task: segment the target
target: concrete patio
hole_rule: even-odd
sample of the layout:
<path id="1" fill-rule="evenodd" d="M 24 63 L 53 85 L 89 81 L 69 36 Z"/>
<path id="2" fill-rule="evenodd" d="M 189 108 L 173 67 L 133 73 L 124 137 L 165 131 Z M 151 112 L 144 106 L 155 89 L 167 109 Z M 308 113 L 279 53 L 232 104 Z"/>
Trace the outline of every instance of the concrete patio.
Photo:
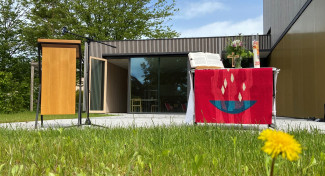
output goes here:
<path id="1" fill-rule="evenodd" d="M 114 116 L 97 117 L 91 118 L 90 117 L 92 124 L 113 128 L 116 127 L 150 127 L 159 126 L 182 125 L 192 125 L 185 123 L 185 114 L 128 114 L 123 113 L 119 114 L 109 114 Z M 303 129 L 310 130 L 317 129 L 325 133 L 325 122 L 319 122 L 311 121 L 304 119 L 299 119 L 283 117 L 277 117 L 276 123 L 277 129 L 285 130 L 296 129 Z M 77 119 L 59 119 L 55 120 L 44 120 L 44 127 L 40 128 L 40 120 L 38 124 L 39 129 L 66 127 L 70 126 L 77 125 Z M 0 124 L 0 127 L 4 128 L 13 129 L 35 129 L 35 124 L 34 120 L 29 122 L 25 122 L 5 123 Z M 266 125 L 241 125 L 246 128 L 257 127 L 263 129 L 269 127 Z M 239 125 L 225 124 L 223 126 L 237 126 Z M 85 120 L 83 118 L 83 123 Z M 214 123 L 210 125 L 215 125 Z"/>

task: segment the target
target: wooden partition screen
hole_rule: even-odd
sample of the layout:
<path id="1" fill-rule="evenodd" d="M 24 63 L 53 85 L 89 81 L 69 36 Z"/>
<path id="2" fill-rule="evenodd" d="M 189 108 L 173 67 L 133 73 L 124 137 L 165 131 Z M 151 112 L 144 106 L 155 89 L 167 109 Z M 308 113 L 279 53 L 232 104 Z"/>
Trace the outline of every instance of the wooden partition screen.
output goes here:
<path id="1" fill-rule="evenodd" d="M 42 66 L 41 89 L 41 115 L 73 114 L 75 114 L 76 110 L 75 106 L 76 102 L 76 60 L 78 52 L 76 46 L 69 47 L 69 45 L 61 45 L 52 44 L 48 45 L 42 45 Z M 54 42 L 57 40 L 50 40 L 50 42 Z M 63 42 L 61 39 L 59 42 Z"/>
<path id="2" fill-rule="evenodd" d="M 89 77 L 90 95 L 89 107 L 90 107 L 89 111 L 92 113 L 106 113 L 106 106 L 107 82 L 107 60 L 105 59 L 93 57 L 91 56 L 89 61 L 90 65 Z"/>

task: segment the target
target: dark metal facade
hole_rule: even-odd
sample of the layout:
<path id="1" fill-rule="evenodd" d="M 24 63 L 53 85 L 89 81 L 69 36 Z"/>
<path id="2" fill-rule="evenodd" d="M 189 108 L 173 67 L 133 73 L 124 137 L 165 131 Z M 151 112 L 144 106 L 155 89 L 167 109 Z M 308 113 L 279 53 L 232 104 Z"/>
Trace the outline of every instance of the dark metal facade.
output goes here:
<path id="1" fill-rule="evenodd" d="M 108 56 L 131 55 L 137 55 L 160 54 L 171 54 L 195 52 L 206 52 L 217 53 L 221 54 L 225 48 L 229 41 L 238 38 L 238 36 L 231 36 L 227 37 L 213 37 L 191 38 L 184 38 L 162 39 L 134 40 L 112 41 L 108 41 L 104 43 L 116 46 L 118 48 L 113 48 L 103 45 L 96 43 L 91 43 L 90 47 L 90 56 L 99 57 Z M 259 35 L 260 47 L 261 50 L 265 50 L 270 49 L 271 45 L 270 40 L 270 36 L 266 35 Z M 241 36 L 244 44 L 247 49 L 252 49 L 252 40 L 253 36 Z"/>
<path id="2" fill-rule="evenodd" d="M 281 70 L 278 80 L 277 89 L 277 113 L 279 116 L 298 117 L 311 117 L 322 118 L 324 117 L 325 89 L 325 84 L 324 80 L 325 76 L 325 60 L 323 55 L 323 51 L 325 38 L 325 13 L 324 9 L 325 5 L 325 0 L 312 0 L 308 6 L 286 34 L 276 46 L 270 56 L 270 66 L 278 68 Z M 276 8 L 273 13 L 277 13 Z M 278 18 L 279 22 L 282 18 Z"/>
<path id="3" fill-rule="evenodd" d="M 272 46 L 271 47 L 276 43 L 283 33 L 299 12 L 306 3 L 306 2 L 310 0 L 263 0 L 263 31 L 266 35 L 271 28 L 271 42 Z"/>

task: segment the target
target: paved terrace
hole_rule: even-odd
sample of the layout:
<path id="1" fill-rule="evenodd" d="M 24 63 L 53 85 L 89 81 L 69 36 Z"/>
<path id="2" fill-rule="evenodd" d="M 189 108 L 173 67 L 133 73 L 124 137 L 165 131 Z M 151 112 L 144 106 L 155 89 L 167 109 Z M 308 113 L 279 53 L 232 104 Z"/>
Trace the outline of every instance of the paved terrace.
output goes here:
<path id="1" fill-rule="evenodd" d="M 121 127 L 150 127 L 159 126 L 182 125 L 186 125 L 185 120 L 185 114 L 111 114 L 116 116 L 98 117 L 90 118 L 92 123 L 94 124 L 112 128 Z M 285 130 L 292 129 L 305 129 L 310 130 L 317 129 L 325 133 L 325 122 L 319 122 L 311 121 L 304 119 L 298 119 L 282 117 L 277 117 L 276 126 L 277 124 L 277 129 Z M 55 120 L 45 120 L 43 129 L 52 128 L 66 127 L 74 125 L 77 125 L 77 119 L 59 119 Z M 27 122 L 4 123 L 0 124 L 0 127 L 4 128 L 13 129 L 35 129 L 35 121 Z M 263 129 L 267 128 L 267 125 L 243 125 L 245 128 L 256 127 Z M 237 126 L 227 124 L 224 126 Z M 40 120 L 37 126 L 40 127 Z M 85 120 L 83 118 L 83 123 Z"/>

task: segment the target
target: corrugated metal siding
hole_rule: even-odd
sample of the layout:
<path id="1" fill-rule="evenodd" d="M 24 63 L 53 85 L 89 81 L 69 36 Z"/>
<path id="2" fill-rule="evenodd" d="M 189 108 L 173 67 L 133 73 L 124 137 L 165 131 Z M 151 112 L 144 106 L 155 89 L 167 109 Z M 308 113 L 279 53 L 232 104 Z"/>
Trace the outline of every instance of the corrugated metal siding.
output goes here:
<path id="1" fill-rule="evenodd" d="M 297 14 L 307 1 L 308 0 L 263 0 L 263 29 L 265 34 L 267 33 L 270 28 L 271 28 L 271 35 L 272 37 L 271 42 L 272 46 L 273 46 Z"/>
<path id="2" fill-rule="evenodd" d="M 145 54 L 143 55 L 154 54 L 182 53 L 195 52 L 206 52 L 217 53 L 221 54 L 230 39 L 233 40 L 237 38 L 237 36 L 232 36 L 228 37 L 217 37 L 195 38 L 185 38 L 163 39 L 135 40 L 115 41 L 106 41 L 105 43 L 116 46 L 118 48 L 113 48 L 98 43 L 92 42 L 91 47 L 90 55 L 97 57 L 103 57 L 103 55 L 138 55 Z M 270 49 L 271 45 L 270 40 L 270 36 L 264 35 L 259 35 L 260 45 L 260 49 L 265 50 Z M 242 36 L 243 43 L 247 49 L 252 49 L 252 36 Z"/>

